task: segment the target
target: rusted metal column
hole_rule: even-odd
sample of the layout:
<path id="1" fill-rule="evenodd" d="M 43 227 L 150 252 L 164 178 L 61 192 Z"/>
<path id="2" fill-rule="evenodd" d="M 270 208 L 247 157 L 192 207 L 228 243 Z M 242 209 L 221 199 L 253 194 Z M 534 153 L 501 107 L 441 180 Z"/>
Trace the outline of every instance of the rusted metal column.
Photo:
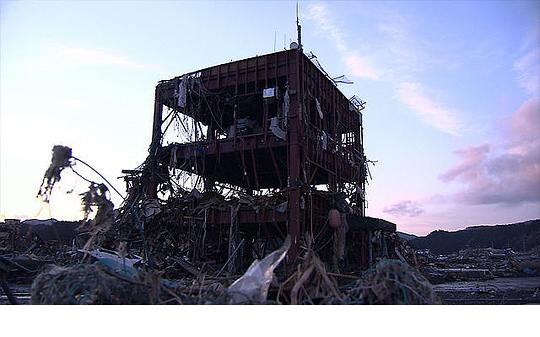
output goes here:
<path id="1" fill-rule="evenodd" d="M 361 175 L 360 180 L 361 178 L 360 185 L 362 190 L 360 210 L 361 210 L 361 215 L 365 217 L 366 204 L 365 200 L 367 172 L 366 173 L 367 166 L 366 159 L 364 151 L 364 145 L 363 114 L 360 114 L 359 118 L 360 124 L 360 147 L 362 158 L 362 164 L 361 162 L 362 168 Z"/>
<path id="2" fill-rule="evenodd" d="M 161 132 L 162 122 L 163 106 L 161 94 L 161 89 L 158 83 L 155 90 L 155 98 L 154 107 L 152 137 L 150 149 L 150 156 L 156 156 L 160 146 Z"/>
<path id="3" fill-rule="evenodd" d="M 289 264 L 295 263 L 299 252 L 300 239 L 302 231 L 302 224 L 300 204 L 301 192 L 301 170 L 302 154 L 300 134 L 303 94 L 301 76 L 303 76 L 303 61 L 301 52 L 297 51 L 295 56 L 296 58 L 296 64 L 297 74 L 290 79 L 290 86 L 294 95 L 291 100 L 288 125 L 288 145 L 289 149 L 288 153 L 289 157 L 288 178 L 289 195 L 288 232 L 292 240 L 292 244 L 289 251 L 288 260 Z"/>
<path id="4" fill-rule="evenodd" d="M 156 177 L 154 173 L 157 171 L 158 165 L 158 155 L 160 151 L 161 147 L 162 125 L 163 105 L 160 85 L 158 84 L 155 90 L 155 96 L 153 120 L 152 138 L 149 151 L 149 159 L 150 161 L 149 166 L 151 171 L 150 176 L 150 182 L 147 188 L 146 195 L 150 198 L 157 198 L 157 193 L 158 183 Z"/>
<path id="5" fill-rule="evenodd" d="M 204 176 L 204 188 L 205 192 L 212 191 L 216 190 L 215 189 L 215 180 L 211 178 Z M 213 142 L 215 139 L 215 130 L 213 124 L 209 123 L 211 124 L 208 125 L 206 138 L 208 143 Z"/>

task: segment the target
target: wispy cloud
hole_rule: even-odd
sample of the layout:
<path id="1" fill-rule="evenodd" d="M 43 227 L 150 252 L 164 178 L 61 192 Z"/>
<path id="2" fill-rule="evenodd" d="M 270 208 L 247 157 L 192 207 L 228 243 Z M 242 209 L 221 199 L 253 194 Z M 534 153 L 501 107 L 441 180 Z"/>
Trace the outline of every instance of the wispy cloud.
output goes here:
<path id="1" fill-rule="evenodd" d="M 417 202 L 409 200 L 404 200 L 384 208 L 382 212 L 397 216 L 416 217 L 424 213 L 424 210 L 419 206 Z"/>
<path id="2" fill-rule="evenodd" d="M 118 52 L 101 48 L 91 48 L 79 46 L 73 46 L 67 45 L 53 41 L 45 41 L 40 58 L 36 65 L 41 69 L 48 70 L 59 70 L 67 68 L 86 66 L 109 66 L 134 69 L 139 69 L 156 70 L 158 66 L 140 62 Z"/>
<path id="3" fill-rule="evenodd" d="M 305 17 L 309 20 L 315 21 L 321 33 L 323 33 L 329 40 L 333 41 L 335 47 L 350 72 L 356 77 L 377 80 L 380 78 L 380 73 L 369 60 L 350 48 L 347 44 L 343 33 L 339 26 L 335 24 L 328 12 L 326 7 L 322 4 L 313 4 L 308 7 L 308 11 Z"/>
<path id="4" fill-rule="evenodd" d="M 344 40 L 343 34 L 341 30 L 338 26 L 334 24 L 332 18 L 331 20 L 329 16 L 327 10 L 325 6 L 321 4 L 313 4 L 308 7 L 308 12 L 306 16 L 307 19 L 315 21 L 318 25 L 320 30 L 326 34 L 329 38 L 333 40 L 337 49 L 341 52 L 347 52 L 348 49 Z"/>
<path id="5" fill-rule="evenodd" d="M 460 112 L 438 101 L 436 97 L 427 92 L 416 78 L 419 70 L 430 59 L 419 50 L 422 43 L 414 40 L 407 27 L 405 18 L 396 13 L 390 14 L 381 18 L 378 27 L 383 37 L 386 54 L 379 60 L 385 64 L 384 68 L 374 66 L 370 59 L 349 48 L 343 30 L 337 25 L 324 4 L 315 4 L 308 7 L 306 18 L 315 22 L 323 35 L 333 42 L 349 72 L 356 77 L 374 80 L 380 80 L 395 83 L 402 83 L 396 87 L 400 100 L 414 112 L 425 123 L 443 132 L 454 136 L 459 135 L 463 124 L 459 119 Z"/>
<path id="6" fill-rule="evenodd" d="M 533 94 L 538 95 L 539 93 L 540 77 L 539 78 L 540 70 L 540 48 L 537 47 L 519 58 L 514 64 L 514 68 L 518 74 L 518 82 L 522 88 L 524 88 L 529 94 Z"/>
<path id="7" fill-rule="evenodd" d="M 360 57 L 356 54 L 352 53 L 345 56 L 345 62 L 347 66 L 349 71 L 355 76 L 375 80 L 379 80 L 379 75 L 377 71 L 364 59 Z"/>
<path id="8" fill-rule="evenodd" d="M 528 94 L 537 96 L 540 95 L 540 35 L 535 27 L 525 39 L 520 57 L 514 62 L 513 67 L 517 74 L 517 79 L 518 83 Z"/>
<path id="9" fill-rule="evenodd" d="M 429 95 L 425 91 L 419 83 L 409 82 L 404 82 L 399 86 L 398 93 L 400 100 L 410 108 L 415 111 L 420 118 L 429 125 L 443 132 L 453 135 L 458 135 L 462 126 L 462 122 L 457 117 L 459 113 L 454 109 L 450 108 L 435 100 Z"/>
<path id="10" fill-rule="evenodd" d="M 389 53 L 391 57 L 391 67 L 389 71 L 392 77 L 400 78 L 414 76 L 418 71 L 426 66 L 426 63 L 430 62 L 428 58 L 423 55 L 421 47 L 422 43 L 416 39 L 411 33 L 407 23 L 407 19 L 396 13 L 390 13 L 382 18 L 377 27 L 378 31 L 383 35 L 384 47 Z"/>
<path id="11" fill-rule="evenodd" d="M 418 115 L 417 116 L 427 124 L 443 132 L 454 136 L 459 135 L 463 124 L 458 116 L 461 115 L 459 111 L 442 103 L 435 95 L 425 89 L 418 79 L 420 73 L 437 63 L 446 63 L 427 54 L 426 50 L 432 49 L 429 42 L 420 40 L 411 31 L 411 20 L 396 12 L 383 17 L 377 27 L 384 37 L 384 43 L 391 56 L 391 64 L 387 71 L 391 79 L 400 83 L 397 89 L 400 100 Z"/>
<path id="12" fill-rule="evenodd" d="M 146 68 L 148 66 L 112 52 L 100 49 L 83 48 L 63 46 L 59 46 L 57 52 L 60 57 L 68 61 L 84 65 L 109 65 L 133 68 Z"/>

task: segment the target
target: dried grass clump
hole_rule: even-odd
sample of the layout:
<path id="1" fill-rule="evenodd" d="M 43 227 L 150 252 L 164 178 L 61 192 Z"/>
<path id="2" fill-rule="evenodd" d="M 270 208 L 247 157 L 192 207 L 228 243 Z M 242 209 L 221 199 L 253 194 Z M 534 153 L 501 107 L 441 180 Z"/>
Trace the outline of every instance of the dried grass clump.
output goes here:
<path id="1" fill-rule="evenodd" d="M 343 297 L 339 290 L 338 285 L 334 278 L 329 275 L 324 264 L 312 249 L 308 249 L 302 258 L 303 262 L 298 265 L 296 271 L 286 280 L 281 284 L 278 293 L 278 302 L 282 303 L 288 299 L 290 304 L 343 304 Z"/>
<path id="2" fill-rule="evenodd" d="M 66 268 L 55 266 L 51 266 L 49 270 L 45 271 L 36 277 L 32 285 L 31 294 L 31 304 L 37 304 L 146 304 L 152 303 L 150 287 L 144 284 L 140 284 L 116 277 L 107 272 L 103 267 L 95 264 L 79 264 L 72 267 Z"/>
<path id="3" fill-rule="evenodd" d="M 221 305 L 230 303 L 231 298 L 220 283 L 203 281 L 182 286 L 180 282 L 173 282 L 161 279 L 158 273 L 139 270 L 137 274 L 130 276 L 115 272 L 99 263 L 93 264 L 78 264 L 71 267 L 62 267 L 51 265 L 33 281 L 31 292 L 31 304 L 75 304 L 79 305 L 86 304 L 186 304 L 190 305 L 211 304 Z"/>
<path id="4" fill-rule="evenodd" d="M 355 282 L 346 293 L 346 297 L 345 302 L 349 304 L 439 304 L 440 300 L 435 294 L 429 281 L 417 271 L 408 265 L 398 260 L 382 260 L 373 268 L 365 272 L 360 280 Z"/>

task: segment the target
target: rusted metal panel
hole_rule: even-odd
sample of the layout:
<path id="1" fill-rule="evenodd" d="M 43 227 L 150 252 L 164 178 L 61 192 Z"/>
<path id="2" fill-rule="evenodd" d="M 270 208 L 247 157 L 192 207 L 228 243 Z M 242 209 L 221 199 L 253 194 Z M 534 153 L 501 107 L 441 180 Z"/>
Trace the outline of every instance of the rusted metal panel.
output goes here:
<path id="1" fill-rule="evenodd" d="M 280 223 L 285 223 L 288 218 L 287 213 L 282 213 L 275 210 L 268 209 L 260 210 L 260 211 L 240 209 L 237 214 L 239 223 L 242 224 L 246 224 L 255 225 L 259 224 Z M 216 224 L 231 224 L 231 210 L 210 210 L 208 217 L 209 222 Z"/>

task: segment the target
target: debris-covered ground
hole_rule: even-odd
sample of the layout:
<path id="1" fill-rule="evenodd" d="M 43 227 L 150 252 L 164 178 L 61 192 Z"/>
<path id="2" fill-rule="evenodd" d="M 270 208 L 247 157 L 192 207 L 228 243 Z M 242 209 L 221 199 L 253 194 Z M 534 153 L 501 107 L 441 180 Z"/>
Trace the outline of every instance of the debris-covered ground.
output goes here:
<path id="1" fill-rule="evenodd" d="M 455 254 L 434 256 L 423 250 L 415 254 L 403 244 L 398 246 L 404 260 L 382 259 L 367 271 L 355 273 L 331 272 L 306 241 L 301 262 L 294 270 L 288 270 L 282 262 L 289 245 L 287 241 L 279 248 L 260 260 L 256 260 L 244 273 L 232 273 L 218 266 L 192 265 L 187 257 L 156 254 L 155 268 L 150 268 L 142 257 L 128 253 L 120 244 L 117 251 L 100 248 L 89 250 L 84 248 L 91 234 L 77 222 L 64 222 L 52 219 L 43 221 L 6 222 L 0 225 L 2 289 L 0 303 L 37 304 L 281 304 L 511 304 L 540 303 L 539 252 L 515 252 L 511 250 L 484 249 L 466 250 Z M 165 274 L 175 277 L 166 278 Z"/>
<path id="2" fill-rule="evenodd" d="M 434 284 L 433 288 L 444 304 L 515 304 L 540 303 L 540 250 L 535 250 L 524 252 L 516 252 L 510 249 L 499 249 L 486 248 L 482 249 L 469 249 L 448 255 L 432 255 L 425 251 L 419 251 L 417 255 L 420 271 Z"/>
<path id="3" fill-rule="evenodd" d="M 307 244 L 300 263 L 295 270 L 288 270 L 282 262 L 290 245 L 288 238 L 280 248 L 260 260 L 256 260 L 244 273 L 233 274 L 215 269 L 200 270 L 185 259 L 179 259 L 174 273 L 168 269 L 169 274 L 184 275 L 175 279 L 163 278 L 164 270 L 152 269 L 138 256 L 102 249 L 84 250 L 84 237 L 89 235 L 78 227 L 78 223 L 71 223 L 71 230 L 61 234 L 73 239 L 71 246 L 62 242 L 63 236 L 53 235 L 60 222 L 52 220 L 3 224 L 1 228 L 4 248 L 0 260 L 0 267 L 3 281 L 1 303 L 34 304 L 431 304 L 440 303 L 430 284 L 416 269 L 401 261 L 389 259 L 382 260 L 372 268 L 356 275 L 329 272 L 326 266 Z M 23 246 L 21 235 L 29 238 Z M 35 234 L 39 227 L 40 235 Z"/>
<path id="4" fill-rule="evenodd" d="M 325 263 L 306 245 L 301 264 L 289 272 L 281 262 L 288 249 L 288 243 L 259 261 L 255 261 L 244 274 L 191 265 L 186 258 L 179 257 L 176 264 L 160 269 L 150 269 L 140 256 L 102 249 L 84 250 L 84 246 L 89 234 L 80 228 L 78 222 L 63 222 L 52 219 L 44 221 L 7 222 L 0 226 L 2 245 L 0 268 L 2 275 L 2 292 L 0 303 L 37 304 L 233 304 L 237 303 L 296 304 L 507 304 L 540 303 L 540 278 L 538 274 L 540 258 L 537 252 L 516 252 L 509 250 L 483 249 L 469 250 L 450 255 L 433 256 L 424 251 L 413 256 L 409 249 L 399 248 L 411 263 L 388 259 L 380 260 L 375 266 L 361 273 L 340 274 L 328 271 Z M 165 273 L 178 276 L 170 279 L 163 277 Z M 157 265 L 166 265 L 166 261 L 155 261 Z M 171 260 L 170 255 L 163 260 Z"/>
<path id="5" fill-rule="evenodd" d="M 167 199 L 144 199 L 144 164 L 138 174 L 129 176 L 128 194 L 125 198 L 111 186 L 125 201 L 117 210 L 110 200 L 108 185 L 92 181 L 82 176 L 74 169 L 75 163 L 87 164 L 72 156 L 70 148 L 54 146 L 52 163 L 45 173 L 39 195 L 47 202 L 54 184 L 60 180 L 60 172 L 69 168 L 90 184 L 87 192 L 81 194 L 83 220 L 74 222 L 47 220 L 8 220 L 0 225 L 0 279 L 2 291 L 0 298 L 2 304 L 300 304 L 363 304 L 540 303 L 539 250 L 524 253 L 507 250 L 484 249 L 468 250 L 456 254 L 434 256 L 425 251 L 415 252 L 394 234 L 378 230 L 369 238 L 369 267 L 355 267 L 354 263 L 343 260 L 345 247 L 338 230 L 332 231 L 331 226 L 323 226 L 322 230 L 303 235 L 296 263 L 287 263 L 286 258 L 292 245 L 290 236 L 274 237 L 261 242 L 261 233 L 240 236 L 236 218 L 243 208 L 280 212 L 287 200 L 279 193 L 255 196 L 232 192 L 228 197 L 214 192 L 186 191 L 177 187 Z M 208 211 L 213 209 L 230 209 L 230 223 L 213 231 L 207 224 Z"/>

